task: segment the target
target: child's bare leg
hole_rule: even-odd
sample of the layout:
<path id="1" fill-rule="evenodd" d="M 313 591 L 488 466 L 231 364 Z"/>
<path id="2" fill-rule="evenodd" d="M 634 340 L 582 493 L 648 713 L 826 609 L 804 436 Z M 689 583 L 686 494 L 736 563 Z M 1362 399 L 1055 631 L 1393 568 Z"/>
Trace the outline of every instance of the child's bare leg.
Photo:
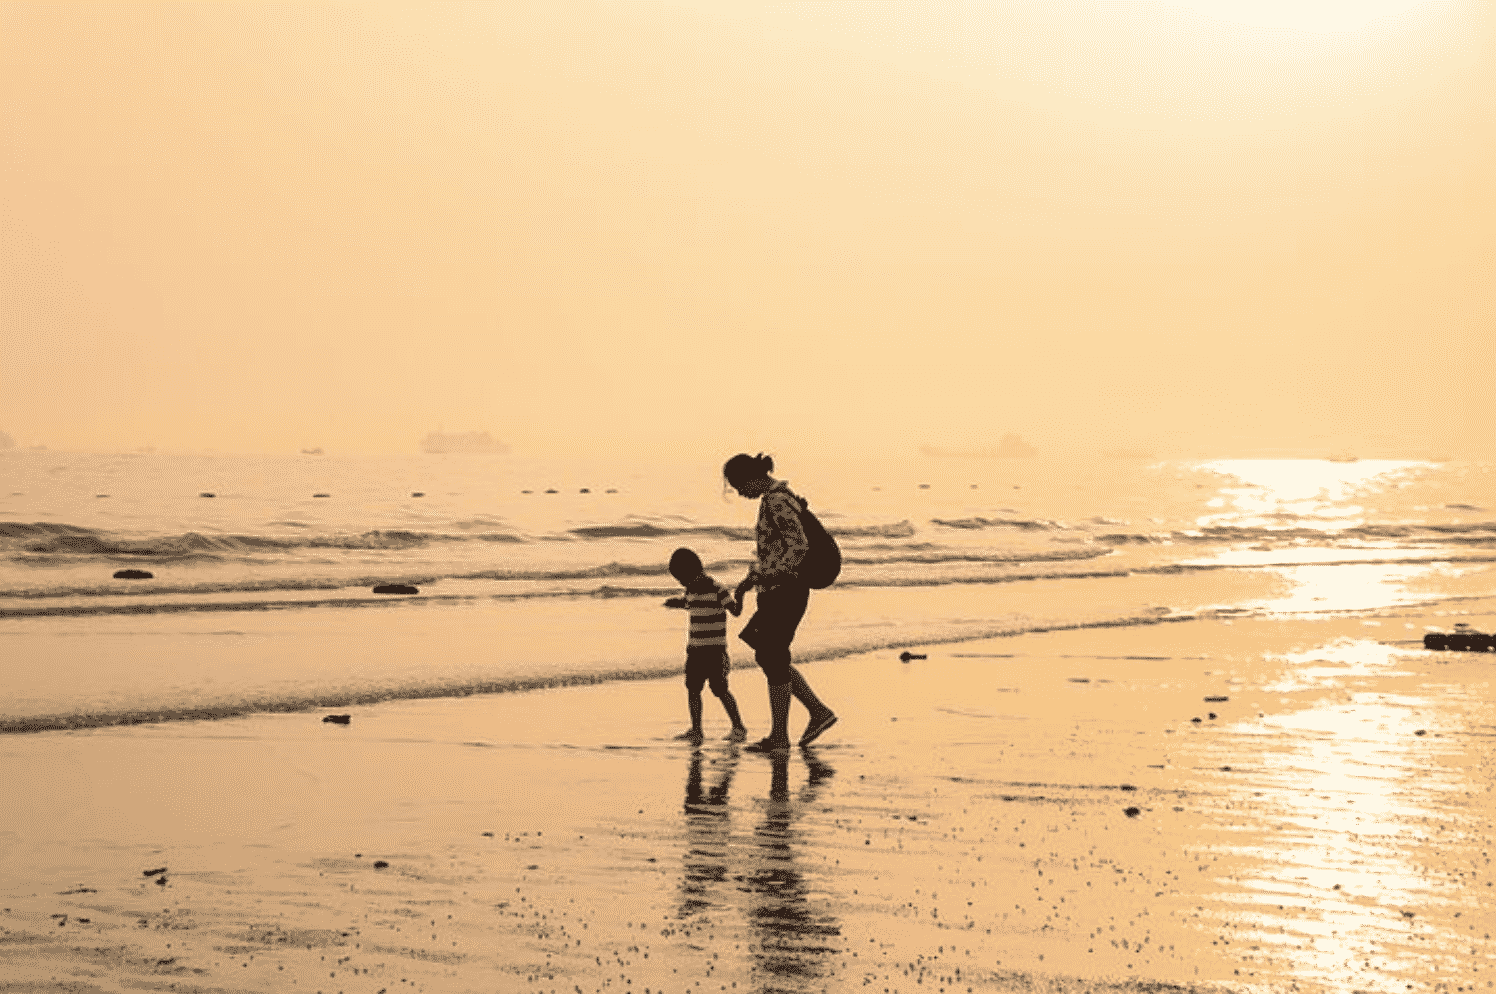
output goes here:
<path id="1" fill-rule="evenodd" d="M 717 696 L 732 723 L 732 731 L 727 738 L 734 741 L 741 741 L 746 737 L 747 729 L 742 719 L 734 696 L 729 690 L 725 690 Z"/>
<path id="2" fill-rule="evenodd" d="M 675 737 L 679 740 L 699 742 L 703 739 L 702 727 L 703 705 L 702 696 L 699 688 L 688 688 L 688 704 L 692 725 L 691 730 Z"/>

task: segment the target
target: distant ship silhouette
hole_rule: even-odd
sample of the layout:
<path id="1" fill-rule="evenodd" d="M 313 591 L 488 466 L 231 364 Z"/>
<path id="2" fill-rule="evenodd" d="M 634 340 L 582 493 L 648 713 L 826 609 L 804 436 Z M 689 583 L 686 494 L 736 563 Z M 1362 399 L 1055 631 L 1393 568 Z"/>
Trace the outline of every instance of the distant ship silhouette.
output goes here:
<path id="1" fill-rule="evenodd" d="M 1023 441 L 1020 436 L 1011 433 L 1003 435 L 998 446 L 981 449 L 946 449 L 930 446 L 920 446 L 920 453 L 926 456 L 948 458 L 1024 458 L 1037 456 L 1038 450 Z"/>
<path id="2" fill-rule="evenodd" d="M 495 439 L 486 431 L 470 431 L 466 432 L 430 432 L 420 444 L 422 452 L 433 454 L 456 453 L 508 453 L 508 447 Z"/>

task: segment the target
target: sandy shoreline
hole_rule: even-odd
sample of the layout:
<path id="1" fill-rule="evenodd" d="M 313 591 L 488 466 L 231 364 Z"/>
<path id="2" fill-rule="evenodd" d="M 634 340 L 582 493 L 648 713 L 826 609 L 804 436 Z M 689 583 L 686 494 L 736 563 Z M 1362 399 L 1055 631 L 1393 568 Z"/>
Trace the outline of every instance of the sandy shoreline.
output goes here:
<path id="1" fill-rule="evenodd" d="M 727 725 L 715 701 L 707 700 L 708 743 L 697 751 L 669 738 L 685 724 L 684 691 L 674 679 L 353 708 L 346 728 L 298 714 L 0 737 L 0 769 L 11 789 L 0 823 L 0 990 L 681 991 L 1314 989 L 1380 991 L 1486 989 L 1496 980 L 1496 871 L 1492 867 L 1496 714 L 1491 702 L 1492 657 L 1418 651 L 1423 626 L 1457 620 L 1406 609 L 1324 620 L 1205 620 L 1130 629 L 1078 630 L 930 647 L 927 660 L 901 664 L 891 650 L 810 665 L 809 675 L 843 720 L 821 745 L 776 763 L 719 740 Z M 753 731 L 767 723 L 762 679 L 740 670 L 732 682 Z M 1490 602 L 1466 602 L 1462 619 L 1488 630 L 1496 617 Z"/>

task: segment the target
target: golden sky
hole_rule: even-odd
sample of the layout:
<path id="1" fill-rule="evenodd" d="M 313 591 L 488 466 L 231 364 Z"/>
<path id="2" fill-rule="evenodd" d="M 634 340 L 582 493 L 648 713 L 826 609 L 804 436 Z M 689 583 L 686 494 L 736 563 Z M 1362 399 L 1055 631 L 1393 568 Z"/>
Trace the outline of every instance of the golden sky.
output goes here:
<path id="1" fill-rule="evenodd" d="M 487 429 L 527 454 L 651 454 L 688 447 L 912 454 L 919 446 L 986 447 L 1014 431 L 1049 453 L 1124 448 L 1225 455 L 1265 447 L 1463 455 L 1492 452 L 1496 350 L 1496 16 L 1483 0 L 1095 2 L 1008 0 L 988 3 L 1 4 L 0 17 L 0 427 L 22 445 L 410 452 L 428 430 Z"/>

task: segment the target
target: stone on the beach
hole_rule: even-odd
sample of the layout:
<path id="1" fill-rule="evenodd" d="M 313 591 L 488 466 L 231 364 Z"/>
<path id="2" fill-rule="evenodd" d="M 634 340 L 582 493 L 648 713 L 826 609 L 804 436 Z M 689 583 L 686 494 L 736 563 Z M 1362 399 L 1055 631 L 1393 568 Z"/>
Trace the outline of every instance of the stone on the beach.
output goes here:
<path id="1" fill-rule="evenodd" d="M 1124 813 L 1128 818 L 1136 817 L 1141 813 L 1139 808 L 1135 807 L 1128 807 L 1124 809 Z"/>
<path id="2" fill-rule="evenodd" d="M 589 488 L 581 488 L 578 493 L 584 494 L 588 494 L 591 492 Z"/>
<path id="3" fill-rule="evenodd" d="M 326 493 L 314 493 L 313 496 L 315 498 L 326 498 L 330 497 L 330 494 Z"/>
<path id="4" fill-rule="evenodd" d="M 213 492 L 201 492 L 199 496 L 203 498 L 211 498 L 216 497 L 216 494 Z"/>
<path id="5" fill-rule="evenodd" d="M 374 869 L 381 869 L 386 868 L 390 865 L 387 861 L 381 860 L 377 860 L 373 863 Z"/>
<path id="6" fill-rule="evenodd" d="M 425 496 L 424 492 L 412 492 L 411 497 L 423 497 Z"/>
<path id="7" fill-rule="evenodd" d="M 1191 723 L 1201 723 L 1202 721 L 1201 717 L 1196 716 L 1191 719 Z"/>
<path id="8" fill-rule="evenodd" d="M 1208 718 L 1214 721 L 1217 717 L 1217 714 L 1214 712 L 1208 712 Z"/>
<path id="9" fill-rule="evenodd" d="M 1227 696 L 1207 696 L 1203 698 L 1205 702 L 1227 702 L 1230 698 Z"/>
<path id="10" fill-rule="evenodd" d="M 166 867 L 159 867 L 161 868 L 152 869 L 143 871 L 143 876 L 148 877 L 166 873 L 168 868 Z"/>
<path id="11" fill-rule="evenodd" d="M 349 724 L 351 721 L 351 715 L 327 715 L 321 720 L 325 723 Z"/>
<path id="12" fill-rule="evenodd" d="M 916 654 L 906 651 L 900 653 L 898 658 L 902 661 L 907 663 L 912 660 L 922 660 L 927 658 L 927 654 Z"/>
<path id="13" fill-rule="evenodd" d="M 1423 640 L 1424 648 L 1428 650 L 1439 650 L 1473 652 L 1484 652 L 1496 650 L 1496 636 L 1483 633 L 1469 629 L 1467 625 L 1456 625 L 1460 630 L 1453 633 L 1430 633 L 1425 635 Z"/>
<path id="14" fill-rule="evenodd" d="M 546 489 L 544 493 L 550 494 L 554 494 L 560 492 L 555 489 Z"/>
<path id="15" fill-rule="evenodd" d="M 153 578 L 152 572 L 135 569 L 125 569 L 117 571 L 113 574 L 113 578 L 118 579 L 149 579 Z"/>
<path id="16" fill-rule="evenodd" d="M 385 584 L 373 587 L 372 592 L 379 594 L 397 594 L 404 595 L 419 594 L 419 589 L 413 586 L 401 584 Z"/>

